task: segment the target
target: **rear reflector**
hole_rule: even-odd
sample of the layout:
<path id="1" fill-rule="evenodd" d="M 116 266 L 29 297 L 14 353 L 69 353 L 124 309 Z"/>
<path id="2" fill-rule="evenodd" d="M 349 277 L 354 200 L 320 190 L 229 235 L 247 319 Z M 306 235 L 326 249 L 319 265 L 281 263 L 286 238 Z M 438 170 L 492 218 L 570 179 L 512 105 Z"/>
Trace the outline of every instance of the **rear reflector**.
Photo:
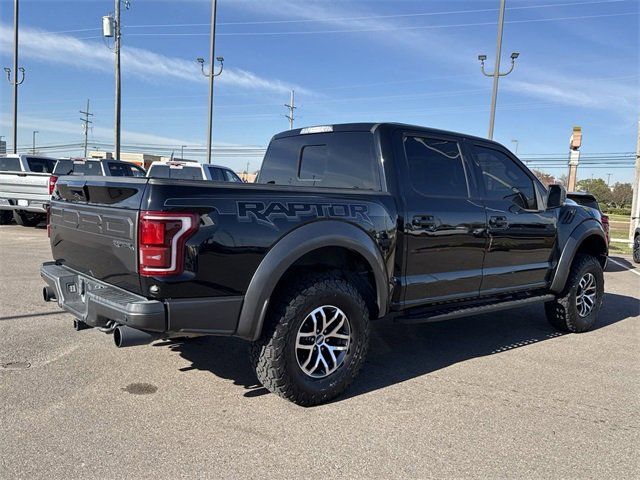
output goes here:
<path id="1" fill-rule="evenodd" d="M 185 242 L 198 228 L 199 217 L 195 214 L 178 212 L 165 212 L 143 211 L 140 215 L 138 236 L 139 252 L 139 273 L 144 276 L 163 276 L 180 274 L 184 271 Z"/>

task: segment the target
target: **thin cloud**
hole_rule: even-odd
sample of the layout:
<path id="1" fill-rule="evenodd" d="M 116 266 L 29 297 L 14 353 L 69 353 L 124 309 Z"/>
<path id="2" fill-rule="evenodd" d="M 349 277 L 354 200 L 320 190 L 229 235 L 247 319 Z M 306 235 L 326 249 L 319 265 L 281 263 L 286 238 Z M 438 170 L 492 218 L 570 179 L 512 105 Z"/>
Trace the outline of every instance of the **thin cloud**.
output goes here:
<path id="1" fill-rule="evenodd" d="M 112 72 L 113 54 L 102 43 L 85 41 L 63 34 L 57 34 L 31 27 L 21 26 L 20 35 L 20 54 L 24 57 L 44 62 L 74 67 L 79 69 L 106 72 Z M 207 82 L 206 77 L 202 76 L 196 62 L 159 54 L 146 49 L 131 47 L 122 47 L 122 62 L 123 74 L 157 82 L 159 78 L 200 83 Z M 251 90 L 258 90 L 276 93 L 287 93 L 292 89 L 307 94 L 312 93 L 307 89 L 281 80 L 266 78 L 242 69 L 225 67 L 225 72 L 216 80 L 221 84 Z M 0 23 L 0 54 L 9 55 L 11 50 L 11 28 L 6 24 Z M 154 75 L 149 74 L 150 65 L 153 65 Z"/>

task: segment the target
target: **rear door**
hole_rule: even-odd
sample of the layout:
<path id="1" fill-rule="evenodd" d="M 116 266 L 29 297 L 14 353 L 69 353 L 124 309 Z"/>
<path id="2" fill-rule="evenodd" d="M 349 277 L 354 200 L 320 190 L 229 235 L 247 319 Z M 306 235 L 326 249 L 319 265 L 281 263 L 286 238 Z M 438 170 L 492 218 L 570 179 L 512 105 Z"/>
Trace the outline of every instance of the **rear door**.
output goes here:
<path id="1" fill-rule="evenodd" d="M 405 292 L 405 306 L 410 307 L 429 302 L 474 296 L 478 295 L 482 277 L 482 267 L 486 241 L 485 232 L 486 220 L 485 209 L 478 198 L 473 176 L 461 147 L 461 140 L 456 137 L 415 132 L 405 132 L 396 134 L 396 156 L 400 173 L 404 180 L 403 196 L 405 215 L 403 232 L 406 239 Z"/>
<path id="2" fill-rule="evenodd" d="M 137 220 L 148 179 L 132 177 L 110 177 L 108 181 L 96 177 L 68 176 L 60 179 L 57 184 L 56 193 L 52 199 L 50 215 L 52 252 L 54 260 L 73 269 L 130 291 L 141 293 L 138 272 L 137 238 Z"/>
<path id="3" fill-rule="evenodd" d="M 474 141 L 471 147 L 474 163 L 483 197 L 483 202 L 487 210 L 489 242 L 483 266 L 483 277 L 481 293 L 488 294 L 544 287 L 546 283 L 546 277 L 551 267 L 552 252 L 555 244 L 556 232 L 556 218 L 553 212 L 544 211 L 543 189 L 531 172 L 506 150 L 494 144 Z"/>

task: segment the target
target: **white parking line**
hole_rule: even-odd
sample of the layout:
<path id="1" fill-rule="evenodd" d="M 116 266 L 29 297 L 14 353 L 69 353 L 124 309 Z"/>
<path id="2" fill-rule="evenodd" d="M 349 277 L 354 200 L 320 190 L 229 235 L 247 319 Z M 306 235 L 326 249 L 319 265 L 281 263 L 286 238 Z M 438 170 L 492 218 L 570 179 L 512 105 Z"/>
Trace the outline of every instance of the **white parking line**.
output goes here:
<path id="1" fill-rule="evenodd" d="M 619 266 L 623 267 L 624 268 L 630 272 L 640 276 L 640 272 L 639 272 L 634 268 L 629 268 L 625 265 L 609 257 L 609 259 L 608 260 L 614 263 Z"/>

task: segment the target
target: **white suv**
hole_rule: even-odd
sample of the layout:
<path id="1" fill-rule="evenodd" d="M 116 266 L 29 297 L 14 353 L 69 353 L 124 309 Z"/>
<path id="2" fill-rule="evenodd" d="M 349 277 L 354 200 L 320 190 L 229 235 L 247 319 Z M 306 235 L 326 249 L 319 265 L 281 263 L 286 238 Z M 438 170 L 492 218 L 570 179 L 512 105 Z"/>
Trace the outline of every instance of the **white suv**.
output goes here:
<path id="1" fill-rule="evenodd" d="M 230 169 L 226 167 L 187 161 L 158 161 L 152 163 L 147 172 L 146 177 L 179 179 L 200 180 L 205 180 L 223 182 L 229 182 L 242 183 L 242 179 Z"/>

